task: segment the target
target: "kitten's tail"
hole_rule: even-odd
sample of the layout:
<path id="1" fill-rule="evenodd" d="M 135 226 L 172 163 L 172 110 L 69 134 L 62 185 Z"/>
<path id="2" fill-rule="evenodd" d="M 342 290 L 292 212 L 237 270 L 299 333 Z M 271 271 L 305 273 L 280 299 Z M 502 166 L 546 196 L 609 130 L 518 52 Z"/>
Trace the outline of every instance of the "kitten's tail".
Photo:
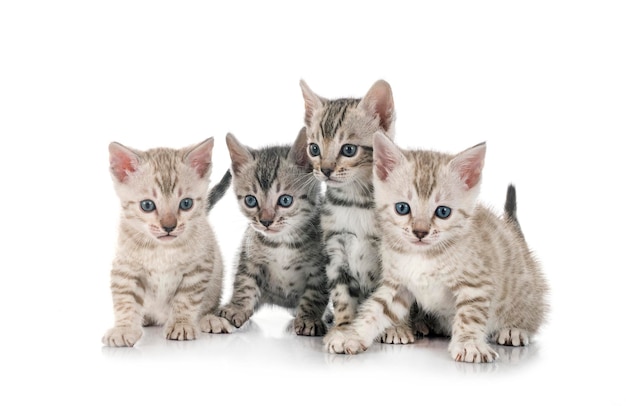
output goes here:
<path id="1" fill-rule="evenodd" d="M 229 168 L 220 181 L 209 191 L 207 205 L 207 210 L 207 215 L 215 205 L 224 195 L 230 186 L 232 179 L 232 175 Z"/>
<path id="2" fill-rule="evenodd" d="M 510 219 L 512 224 L 514 224 L 521 235 L 523 236 L 522 229 L 521 231 L 521 226 L 517 217 L 517 213 L 516 192 L 515 186 L 513 184 L 509 184 L 507 191 L 507 193 L 504 210 L 506 216 Z"/>

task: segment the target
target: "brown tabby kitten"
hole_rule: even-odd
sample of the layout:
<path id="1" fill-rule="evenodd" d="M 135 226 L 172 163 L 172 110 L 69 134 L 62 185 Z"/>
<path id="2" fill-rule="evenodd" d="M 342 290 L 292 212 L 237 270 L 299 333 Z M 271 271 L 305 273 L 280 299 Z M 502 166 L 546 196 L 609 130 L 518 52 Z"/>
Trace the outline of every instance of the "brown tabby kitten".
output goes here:
<path id="1" fill-rule="evenodd" d="M 486 342 L 490 339 L 499 344 L 517 346 L 529 344 L 532 334 L 536 333 L 544 321 L 547 309 L 546 298 L 548 287 L 540 268 L 524 240 L 515 215 L 514 187 L 510 186 L 504 218 L 499 218 L 485 207 L 477 203 L 486 148 L 484 143 L 455 155 L 420 150 L 412 151 L 402 150 L 381 133 L 374 138 L 374 177 L 377 210 L 383 235 L 382 246 L 383 280 L 381 286 L 364 304 L 353 323 L 340 330 L 329 332 L 324 341 L 328 352 L 353 354 L 367 349 L 378 334 L 391 324 L 405 317 L 414 299 L 435 319 L 443 334 L 451 336 L 449 350 L 453 359 L 466 362 L 492 362 L 498 355 Z"/>
<path id="2" fill-rule="evenodd" d="M 309 157 L 315 177 L 326 184 L 325 199 L 321 218 L 325 245 L 329 260 L 326 271 L 330 284 L 334 323 L 339 326 L 348 323 L 354 318 L 360 303 L 371 294 L 380 281 L 379 243 L 380 235 L 377 225 L 372 180 L 372 136 L 377 131 L 381 131 L 391 139 L 394 134 L 395 112 L 393 97 L 390 85 L 384 79 L 374 83 L 363 98 L 348 98 L 328 99 L 315 94 L 304 81 L 300 82 L 305 103 L 305 120 Z M 380 339 L 388 343 L 408 343 L 415 340 L 409 324 L 404 320 L 382 333 Z"/>
<path id="3" fill-rule="evenodd" d="M 105 333 L 102 342 L 109 346 L 133 346 L 142 337 L 142 326 L 164 325 L 165 338 L 175 340 L 191 340 L 196 338 L 199 330 L 210 332 L 231 331 L 228 322 L 214 315 L 221 299 L 223 266 L 221 254 L 212 229 L 207 219 L 207 196 L 214 140 L 210 138 L 197 145 L 177 150 L 162 148 L 140 151 L 128 148 L 118 143 L 110 143 L 110 168 L 113 181 L 122 209 L 117 252 L 111 273 L 111 285 L 116 325 Z M 228 174 L 224 179 L 231 180 Z"/>

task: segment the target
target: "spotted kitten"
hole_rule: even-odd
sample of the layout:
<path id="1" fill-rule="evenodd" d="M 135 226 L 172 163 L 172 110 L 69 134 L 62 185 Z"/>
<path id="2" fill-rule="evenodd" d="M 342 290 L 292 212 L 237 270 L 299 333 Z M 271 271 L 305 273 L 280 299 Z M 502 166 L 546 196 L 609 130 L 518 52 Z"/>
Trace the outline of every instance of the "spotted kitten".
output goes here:
<path id="1" fill-rule="evenodd" d="M 486 147 L 483 143 L 455 155 L 426 151 L 409 151 L 400 149 L 380 133 L 374 138 L 374 179 L 377 209 L 383 234 L 382 246 L 383 280 L 381 286 L 364 304 L 359 315 L 352 324 L 325 336 L 325 345 L 328 352 L 353 354 L 367 349 L 381 330 L 408 314 L 410 303 L 415 300 L 434 317 L 443 334 L 450 336 L 449 352 L 454 360 L 466 362 L 493 362 L 498 355 L 488 344 L 489 340 L 502 345 L 525 346 L 543 323 L 547 309 L 546 298 L 548 287 L 539 265 L 530 251 L 521 232 L 515 212 L 515 189 L 510 185 L 504 216 L 500 218 L 477 202 Z"/>
<path id="2" fill-rule="evenodd" d="M 207 219 L 207 208 L 219 199 L 231 175 L 226 175 L 214 192 L 211 201 L 207 205 L 207 196 L 214 139 L 210 138 L 195 146 L 179 149 L 159 148 L 143 151 L 128 148 L 118 143 L 110 143 L 110 172 L 122 207 L 117 250 L 111 273 L 111 287 L 116 325 L 105 333 L 102 342 L 108 346 L 134 346 L 143 334 L 142 326 L 164 325 L 165 338 L 175 340 L 194 340 L 200 331 L 217 332 L 232 329 L 228 322 L 214 315 L 221 299 L 223 267 L 221 253 L 212 229 Z"/>
<path id="3" fill-rule="evenodd" d="M 314 93 L 303 80 L 300 83 L 305 103 L 305 119 L 309 157 L 315 178 L 326 183 L 325 200 L 322 212 L 322 227 L 329 261 L 326 270 L 330 285 L 334 324 L 339 326 L 348 323 L 354 318 L 360 303 L 371 294 L 380 281 L 379 246 L 379 233 L 377 229 L 372 180 L 372 135 L 379 130 L 392 139 L 394 134 L 395 112 L 393 97 L 390 85 L 384 80 L 376 81 L 363 98 L 342 98 L 329 100 Z M 381 334 L 381 341 L 392 343 L 407 343 L 415 340 L 409 325 L 403 322 Z"/>
<path id="4" fill-rule="evenodd" d="M 324 272 L 325 257 L 322 249 L 319 211 L 320 185 L 310 175 L 306 153 L 306 134 L 302 130 L 293 146 L 273 146 L 260 149 L 252 149 L 242 144 L 230 133 L 226 139 L 232 162 L 233 185 L 241 211 L 249 221 L 240 249 L 232 296 L 229 303 L 221 308 L 219 314 L 237 327 L 242 326 L 262 304 L 273 304 L 295 311 L 293 327 L 296 334 L 310 336 L 322 335 L 327 332 L 322 317 L 329 300 L 326 276 Z"/>

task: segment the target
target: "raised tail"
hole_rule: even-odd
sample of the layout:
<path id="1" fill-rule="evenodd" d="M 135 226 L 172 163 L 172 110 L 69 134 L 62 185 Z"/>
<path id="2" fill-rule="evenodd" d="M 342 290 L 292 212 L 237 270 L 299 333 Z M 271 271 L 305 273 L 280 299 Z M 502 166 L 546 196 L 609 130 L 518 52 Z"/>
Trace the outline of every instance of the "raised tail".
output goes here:
<path id="1" fill-rule="evenodd" d="M 504 210 L 506 215 L 516 227 L 519 233 L 523 235 L 520 224 L 517 217 L 517 213 L 516 192 L 515 186 L 513 184 L 509 184 L 507 191 L 507 193 Z"/>
<path id="2" fill-rule="evenodd" d="M 232 179 L 232 175 L 229 168 L 220 181 L 209 191 L 207 205 L 207 212 L 208 214 L 215 205 L 224 195 L 230 186 Z"/>

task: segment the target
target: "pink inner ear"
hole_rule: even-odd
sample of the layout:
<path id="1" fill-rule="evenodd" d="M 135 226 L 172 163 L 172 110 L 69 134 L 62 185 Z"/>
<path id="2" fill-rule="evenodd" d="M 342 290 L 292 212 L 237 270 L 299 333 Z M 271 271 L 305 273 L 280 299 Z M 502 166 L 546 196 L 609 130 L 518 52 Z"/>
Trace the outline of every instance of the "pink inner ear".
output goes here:
<path id="1" fill-rule="evenodd" d="M 374 135 L 374 158 L 376 175 L 381 181 L 385 181 L 397 165 L 400 159 L 399 154 L 400 153 L 392 142 L 392 141 L 379 132 Z"/>
<path id="2" fill-rule="evenodd" d="M 206 175 L 210 167 L 211 163 L 213 143 L 213 139 L 209 139 L 198 146 L 188 154 L 187 161 L 190 166 L 195 169 L 196 173 L 202 178 Z"/>
<path id="3" fill-rule="evenodd" d="M 137 169 L 137 158 L 132 155 L 131 156 L 131 152 L 127 152 L 121 149 L 121 145 L 120 147 L 111 147 L 110 154 L 110 167 L 113 174 L 118 181 L 123 183 L 127 179 L 129 174 L 135 172 Z"/>
<path id="4" fill-rule="evenodd" d="M 453 165 L 456 169 L 460 177 L 467 187 L 471 189 L 477 185 L 480 182 L 482 170 L 484 165 L 485 151 L 486 151 L 485 144 L 483 143 L 459 154 L 453 161 Z"/>

